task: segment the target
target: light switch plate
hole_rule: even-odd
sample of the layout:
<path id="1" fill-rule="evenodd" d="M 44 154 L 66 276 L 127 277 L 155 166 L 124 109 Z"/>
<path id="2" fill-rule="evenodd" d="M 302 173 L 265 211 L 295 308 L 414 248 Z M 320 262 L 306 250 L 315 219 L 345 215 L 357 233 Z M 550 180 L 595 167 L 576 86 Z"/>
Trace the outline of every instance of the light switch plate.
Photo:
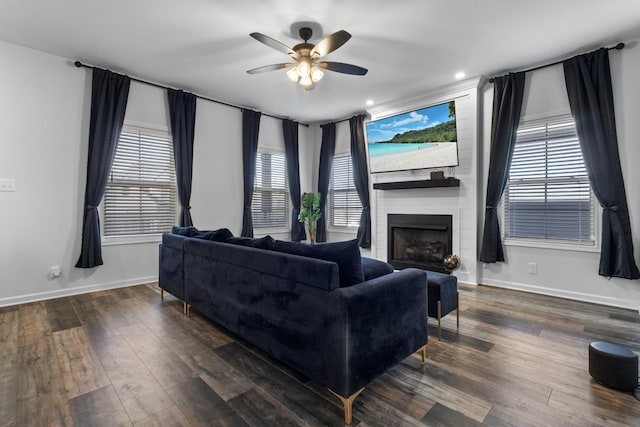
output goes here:
<path id="1" fill-rule="evenodd" d="M 16 190 L 15 179 L 0 179 L 0 192 L 15 192 Z"/>

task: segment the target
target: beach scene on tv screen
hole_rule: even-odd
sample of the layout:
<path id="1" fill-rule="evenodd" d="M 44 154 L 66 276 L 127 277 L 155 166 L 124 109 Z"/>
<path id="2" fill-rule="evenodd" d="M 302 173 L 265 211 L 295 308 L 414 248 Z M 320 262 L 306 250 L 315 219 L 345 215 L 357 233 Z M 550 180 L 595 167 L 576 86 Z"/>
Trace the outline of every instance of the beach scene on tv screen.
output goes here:
<path id="1" fill-rule="evenodd" d="M 371 173 L 381 172 L 454 166 L 458 165 L 455 101 L 449 102 L 373 121 L 366 124 L 367 138 Z"/>

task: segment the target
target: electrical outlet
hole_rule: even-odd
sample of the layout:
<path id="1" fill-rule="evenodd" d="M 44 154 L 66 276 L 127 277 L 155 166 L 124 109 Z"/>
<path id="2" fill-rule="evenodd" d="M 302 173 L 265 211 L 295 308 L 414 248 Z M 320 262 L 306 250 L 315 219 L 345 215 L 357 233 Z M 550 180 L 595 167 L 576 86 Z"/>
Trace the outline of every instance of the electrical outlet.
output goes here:
<path id="1" fill-rule="evenodd" d="M 531 262 L 530 264 L 529 262 L 529 274 L 537 274 L 538 270 L 538 264 L 536 263 Z"/>
<path id="2" fill-rule="evenodd" d="M 60 266 L 54 266 L 50 268 L 49 273 L 49 278 L 51 279 L 55 279 L 61 276 L 62 275 L 61 268 Z"/>

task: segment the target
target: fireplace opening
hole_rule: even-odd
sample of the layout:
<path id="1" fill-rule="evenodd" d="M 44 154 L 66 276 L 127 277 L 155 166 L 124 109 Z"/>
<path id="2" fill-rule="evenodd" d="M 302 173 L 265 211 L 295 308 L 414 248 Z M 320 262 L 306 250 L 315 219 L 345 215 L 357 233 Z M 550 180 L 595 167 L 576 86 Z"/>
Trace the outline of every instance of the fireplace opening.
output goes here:
<path id="1" fill-rule="evenodd" d="M 447 272 L 444 263 L 445 258 L 452 253 L 452 215 L 419 215 L 389 214 L 388 219 L 388 262 L 396 269 L 402 269 L 411 267 L 440 272 Z"/>

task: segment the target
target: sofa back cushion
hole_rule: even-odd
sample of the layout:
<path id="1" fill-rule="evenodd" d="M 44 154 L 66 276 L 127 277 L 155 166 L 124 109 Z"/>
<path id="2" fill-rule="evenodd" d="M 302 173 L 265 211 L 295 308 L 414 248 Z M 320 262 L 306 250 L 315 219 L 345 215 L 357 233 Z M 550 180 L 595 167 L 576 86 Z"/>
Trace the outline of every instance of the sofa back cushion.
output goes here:
<path id="1" fill-rule="evenodd" d="M 270 285 L 271 281 L 281 282 L 279 286 L 284 286 L 292 293 L 300 285 L 310 286 L 328 292 L 338 289 L 340 285 L 337 263 L 266 250 L 235 244 L 206 241 L 202 239 L 184 238 L 185 280 L 191 283 L 199 283 L 205 287 L 215 283 L 221 288 L 215 291 L 220 293 L 222 288 L 235 294 L 241 291 L 232 289 L 238 286 L 246 286 L 255 281 L 256 275 L 262 278 L 258 281 L 264 285 L 263 292 L 269 295 L 279 295 L 284 298 L 286 293 L 275 293 Z"/>
<path id="2" fill-rule="evenodd" d="M 276 240 L 275 245 L 275 250 L 279 252 L 335 262 L 338 266 L 341 287 L 347 287 L 364 281 L 362 268 L 360 251 L 357 239 L 348 241 L 311 244 Z"/>

